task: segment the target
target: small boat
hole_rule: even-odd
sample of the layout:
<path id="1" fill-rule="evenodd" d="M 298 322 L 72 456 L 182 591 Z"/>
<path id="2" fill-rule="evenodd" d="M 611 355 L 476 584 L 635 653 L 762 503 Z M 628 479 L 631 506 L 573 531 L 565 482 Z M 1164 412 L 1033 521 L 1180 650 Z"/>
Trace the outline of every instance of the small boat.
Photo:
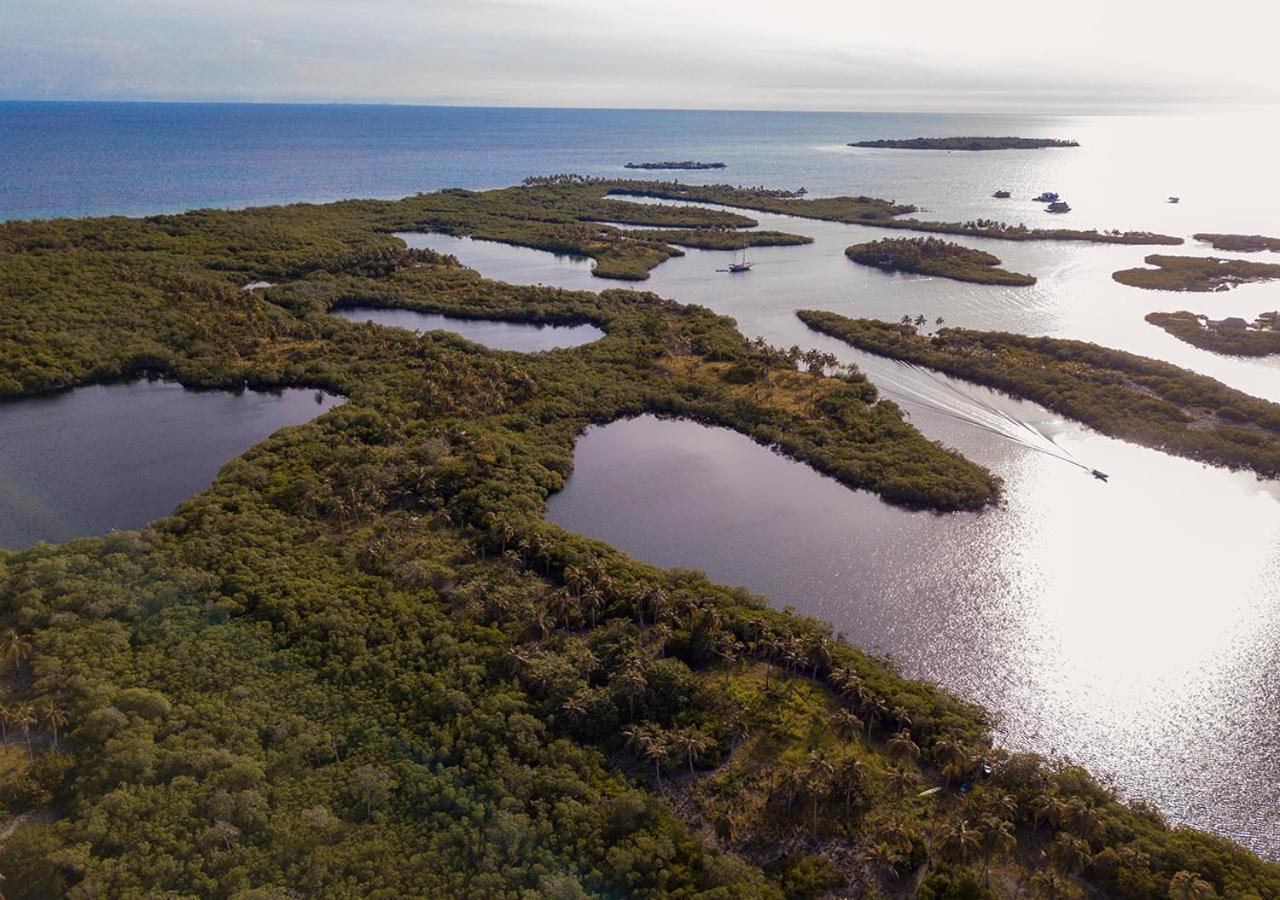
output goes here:
<path id="1" fill-rule="evenodd" d="M 736 256 L 726 269 L 718 270 L 731 273 L 738 273 L 749 272 L 754 264 L 745 248 L 740 256 Z"/>
<path id="2" fill-rule="evenodd" d="M 1168 197 L 1168 202 L 1172 204 L 1176 204 L 1180 202 L 1180 197 L 1174 196 Z"/>
<path id="3" fill-rule="evenodd" d="M 1011 192 L 1007 190 L 997 190 L 992 196 L 997 199 L 1009 199 L 1011 196 Z"/>
<path id="4" fill-rule="evenodd" d="M 1105 482 L 1109 481 L 1109 476 L 1097 469 L 1093 469 L 1090 474 L 1096 479 Z"/>
<path id="5" fill-rule="evenodd" d="M 1051 213 L 1066 213 L 1071 211 L 1071 207 L 1064 201 L 1055 201 L 1048 204 L 1047 211 Z"/>
<path id="6" fill-rule="evenodd" d="M 1046 191 L 1037 197 L 1033 198 L 1036 202 L 1053 203 L 1059 201 L 1059 194 L 1055 192 L 1050 192 Z"/>

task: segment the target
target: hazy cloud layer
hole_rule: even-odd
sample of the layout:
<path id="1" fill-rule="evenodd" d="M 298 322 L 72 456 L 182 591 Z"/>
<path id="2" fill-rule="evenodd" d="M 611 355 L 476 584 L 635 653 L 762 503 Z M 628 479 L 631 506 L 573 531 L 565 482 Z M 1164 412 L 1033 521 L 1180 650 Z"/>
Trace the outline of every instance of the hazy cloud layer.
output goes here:
<path id="1" fill-rule="evenodd" d="M 1250 1 L 1209 9 L 1189 4 L 1076 0 L 1066 5 L 1006 1 L 897 3 L 650 0 L 640 3 L 575 0 L 473 0 L 469 2 L 246 0 L 5 0 L 0 5 L 0 98 L 216 100 L 337 100 L 506 105 L 1081 111 L 1231 104 L 1270 104 L 1280 96 L 1271 71 L 1271 41 L 1280 20 L 1275 4 Z"/>

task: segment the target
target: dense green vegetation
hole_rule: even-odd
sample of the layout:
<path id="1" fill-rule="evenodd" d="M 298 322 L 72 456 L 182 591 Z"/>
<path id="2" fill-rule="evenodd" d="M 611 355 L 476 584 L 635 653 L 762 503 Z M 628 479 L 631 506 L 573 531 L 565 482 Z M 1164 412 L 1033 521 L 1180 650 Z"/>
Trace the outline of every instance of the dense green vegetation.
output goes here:
<path id="1" fill-rule="evenodd" d="M 664 161 L 636 163 L 631 161 L 623 167 L 630 169 L 653 170 L 702 170 L 723 169 L 727 167 L 724 162 L 701 162 L 690 160 L 682 161 Z"/>
<path id="2" fill-rule="evenodd" d="M 1113 272 L 1113 279 L 1125 285 L 1153 290 L 1206 292 L 1227 290 L 1239 284 L 1263 282 L 1280 278 L 1280 264 L 1260 263 L 1211 257 L 1185 257 L 1154 254 L 1146 257 L 1144 262 L 1153 268 L 1134 268 Z"/>
<path id="3" fill-rule="evenodd" d="M 582 178 L 578 176 L 554 176 L 549 179 L 530 179 L 535 184 L 573 182 L 588 188 L 603 189 L 607 193 L 714 204 L 786 215 L 887 228 L 1015 241 L 1052 240 L 1144 245 L 1181 245 L 1183 238 L 1142 231 L 1050 229 L 1036 229 L 985 219 L 947 223 L 901 217 L 917 211 L 916 207 L 868 197 L 806 198 L 801 191 L 785 191 L 756 187 L 749 188 L 724 185 L 691 185 L 678 182 L 614 181 Z"/>
<path id="4" fill-rule="evenodd" d="M 900 149 L 979 151 L 1011 149 L 1067 148 L 1080 146 L 1078 142 L 1070 140 L 1008 137 L 918 137 L 911 139 L 886 139 L 855 142 L 848 145 L 854 147 Z"/>
<path id="5" fill-rule="evenodd" d="M 944 508 L 981 505 L 997 490 L 991 475 L 924 439 L 854 371 L 825 376 L 831 358 L 747 343 L 724 317 L 645 294 L 575 292 L 489 283 L 445 256 L 407 251 L 386 234 L 423 207 L 415 200 L 0 225 L 0 393 L 11 396 L 150 371 L 196 386 L 301 385 L 342 392 L 349 402 L 306 425 L 286 429 L 225 467 L 214 485 L 147 530 L 0 555 L 0 826 L 6 897 L 380 897 L 815 897 L 826 891 L 943 896 L 1079 895 L 1280 897 L 1280 870 L 1224 840 L 1166 825 L 1146 807 L 1125 805 L 1079 770 L 992 748 L 985 714 L 932 686 L 908 680 L 823 626 L 686 571 L 661 571 L 544 522 L 544 503 L 570 472 L 573 441 L 586 425 L 646 411 L 723 424 L 887 497 Z M 581 348 L 528 355 L 494 352 L 441 332 L 424 335 L 336 319 L 327 311 L 348 302 L 523 321 L 597 323 L 607 336 Z M 257 279 L 278 286 L 248 293 L 239 286 Z"/>
<path id="6" fill-rule="evenodd" d="M 1274 252 L 1280 252 L 1280 238 L 1271 237 L 1260 235 L 1249 235 L 1210 233 L 1198 233 L 1193 236 L 1195 240 L 1210 243 L 1214 249 L 1231 252 L 1258 252 L 1266 250 Z"/>
<path id="7" fill-rule="evenodd" d="M 651 268 L 681 253 L 677 246 L 733 250 L 754 246 L 786 245 L 810 242 L 807 237 L 770 231 L 743 231 L 757 223 L 751 219 L 734 213 L 669 205 L 641 205 L 606 198 L 605 191 L 568 179 L 547 179 L 537 184 L 480 192 L 449 190 L 408 198 L 388 208 L 380 225 L 388 230 L 422 230 L 503 242 L 595 260 L 594 274 L 605 279 L 645 280 Z M 624 230 L 607 223 L 651 227 L 643 230 Z"/>
<path id="8" fill-rule="evenodd" d="M 1030 400 L 1090 426 L 1105 434 L 1211 464 L 1250 469 L 1265 477 L 1280 477 L 1280 405 L 1250 396 L 1213 379 L 1163 362 L 1079 341 L 945 328 L 932 337 L 920 336 L 914 325 L 848 318 L 824 311 L 803 310 L 797 313 L 808 326 L 866 351 L 922 365 Z"/>
<path id="9" fill-rule="evenodd" d="M 844 250 L 849 259 L 864 265 L 873 266 L 892 271 L 903 271 L 937 276 L 962 281 L 983 284 L 1023 286 L 1034 284 L 1036 280 L 1033 276 L 1012 272 L 999 268 L 1000 259 L 991 254 L 935 238 L 910 238 L 906 239 L 886 239 L 849 246 Z"/>
<path id="10" fill-rule="evenodd" d="M 1190 311 L 1179 311 L 1170 313 L 1152 312 L 1145 317 L 1146 321 L 1163 329 L 1181 340 L 1203 349 L 1219 353 L 1242 356 L 1261 356 L 1280 354 L 1280 331 L 1272 330 L 1221 328 L 1206 324 L 1202 317 Z"/>

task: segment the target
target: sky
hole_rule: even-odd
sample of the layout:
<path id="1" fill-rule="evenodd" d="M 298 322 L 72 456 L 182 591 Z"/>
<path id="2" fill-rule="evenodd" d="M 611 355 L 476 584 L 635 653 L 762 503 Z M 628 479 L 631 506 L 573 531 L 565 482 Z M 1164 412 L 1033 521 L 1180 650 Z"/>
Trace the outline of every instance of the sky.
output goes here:
<path id="1" fill-rule="evenodd" d="M 631 0 L 360 0 L 0 0 L 0 99 L 382 102 L 461 105 L 1009 112 L 1129 112 L 1270 106 L 1280 100 L 1271 47 L 1280 21 L 1280 3 L 1247 0 L 1219 6 L 1143 0 L 1072 0 L 1060 4 L 1007 0 L 884 2 L 796 0 Z"/>

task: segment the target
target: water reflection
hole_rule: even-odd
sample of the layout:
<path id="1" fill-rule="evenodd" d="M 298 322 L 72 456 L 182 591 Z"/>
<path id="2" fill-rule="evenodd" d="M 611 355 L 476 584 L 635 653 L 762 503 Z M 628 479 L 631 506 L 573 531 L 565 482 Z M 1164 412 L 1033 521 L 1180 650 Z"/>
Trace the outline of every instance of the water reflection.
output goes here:
<path id="1" fill-rule="evenodd" d="M 659 564 L 696 566 L 829 621 L 862 644 L 888 651 L 911 675 L 932 678 L 992 709 L 1003 721 L 1000 738 L 1008 746 L 1067 754 L 1182 821 L 1214 829 L 1280 858 L 1280 513 L 1280 487 L 1247 474 L 1226 472 L 1103 437 L 1034 406 L 968 384 L 960 388 L 1051 437 L 1081 463 L 1112 474 L 1105 485 L 1078 468 L 907 399 L 902 405 L 918 428 L 1003 476 L 1007 501 L 982 515 L 934 516 L 901 512 L 779 459 L 739 437 L 680 423 L 623 423 L 590 432 L 579 449 L 575 474 L 549 507 L 553 520 Z M 1111 282 L 1111 271 L 1138 264 L 1152 248 L 963 240 L 1040 279 L 1032 288 L 1002 288 L 880 272 L 846 260 L 844 246 L 899 232 L 751 213 L 761 226 L 812 235 L 814 245 L 754 249 L 755 269 L 745 277 L 717 274 L 728 254 L 692 249 L 658 267 L 642 288 L 733 316 L 744 333 L 780 345 L 814 346 L 860 366 L 879 385 L 901 385 L 903 368 L 806 329 L 793 312 L 808 307 L 891 320 L 919 312 L 961 326 L 1084 339 L 1180 364 L 1267 399 L 1280 400 L 1280 359 L 1244 360 L 1210 354 L 1184 344 L 1142 321 L 1147 311 L 1192 306 L 1215 317 L 1280 307 L 1280 284 L 1254 285 L 1223 294 L 1183 295 L 1138 291 Z M 587 267 L 504 245 L 427 236 L 425 241 L 498 280 L 597 290 L 613 284 L 592 277 Z"/>
<path id="2" fill-rule="evenodd" d="M 0 402 L 0 548 L 23 548 L 41 540 L 58 542 L 117 529 L 134 529 L 167 514 L 183 500 L 209 486 L 223 464 L 285 425 L 304 423 L 342 401 L 338 398 L 309 390 L 286 390 L 275 393 L 188 391 L 173 383 L 144 381 L 127 384 L 87 386 L 65 392 Z"/>
<path id="3" fill-rule="evenodd" d="M 1215 470 L 1108 439 L 1052 418 L 1026 403 L 1016 412 L 1050 430 L 1064 449 L 1123 476 L 1106 485 L 1053 458 L 1010 449 L 1009 502 L 999 510 L 947 516 L 899 510 L 864 492 L 853 492 L 728 430 L 644 417 L 590 430 L 578 443 L 573 477 L 549 505 L 549 519 L 657 564 L 701 567 L 717 580 L 743 585 L 831 622 L 859 645 L 886 651 L 911 674 L 936 680 L 998 712 L 1003 745 L 1065 754 L 1182 820 L 1212 828 L 1280 856 L 1280 712 L 1272 700 L 1280 689 L 1280 503 L 1275 489 L 1250 476 Z"/>
<path id="4" fill-rule="evenodd" d="M 603 331 L 592 325 L 559 326 L 489 320 L 465 319 L 410 310 L 366 307 L 348 307 L 334 310 L 332 314 L 351 321 L 366 322 L 420 332 L 443 330 L 453 332 L 492 349 L 531 352 L 577 346 L 597 340 L 605 335 Z"/>

